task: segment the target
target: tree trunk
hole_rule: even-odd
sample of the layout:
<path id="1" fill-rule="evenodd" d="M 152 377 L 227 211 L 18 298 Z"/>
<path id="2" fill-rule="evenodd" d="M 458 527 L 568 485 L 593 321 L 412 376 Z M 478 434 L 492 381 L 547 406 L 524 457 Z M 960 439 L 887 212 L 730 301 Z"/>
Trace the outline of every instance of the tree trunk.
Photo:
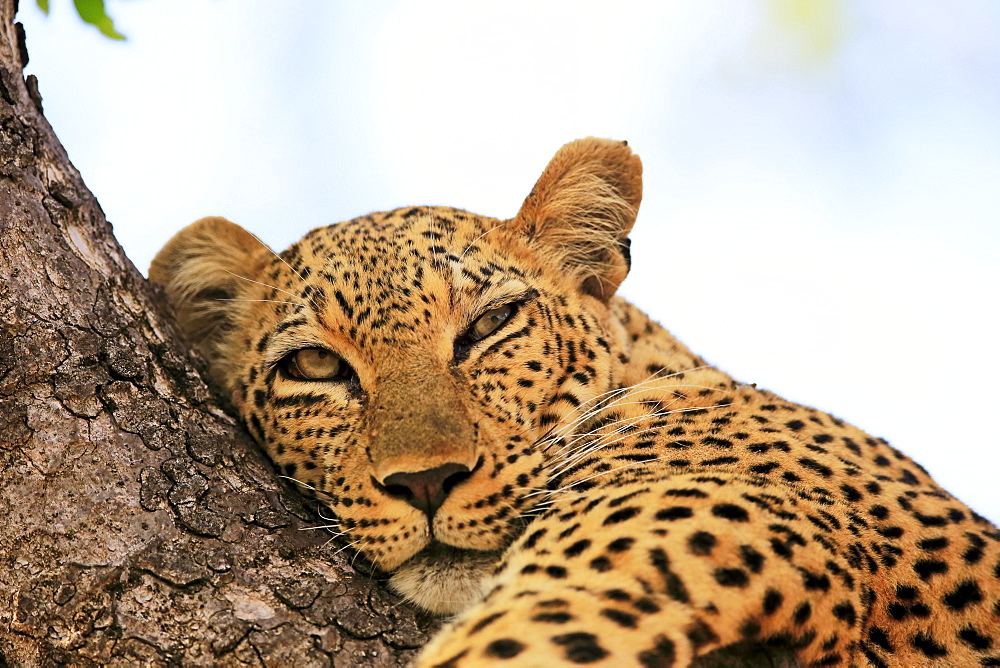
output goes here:
<path id="1" fill-rule="evenodd" d="M 27 58 L 14 0 L 0 0 L 0 516 L 0 665 L 104 664 L 343 665 L 402 666 L 427 638 L 432 625 L 339 556 L 324 530 L 302 530 L 319 523 L 296 493 L 287 491 L 241 428 L 221 408 L 192 364 L 156 292 L 126 259 L 100 209 L 42 115 L 36 81 L 21 74 Z"/>

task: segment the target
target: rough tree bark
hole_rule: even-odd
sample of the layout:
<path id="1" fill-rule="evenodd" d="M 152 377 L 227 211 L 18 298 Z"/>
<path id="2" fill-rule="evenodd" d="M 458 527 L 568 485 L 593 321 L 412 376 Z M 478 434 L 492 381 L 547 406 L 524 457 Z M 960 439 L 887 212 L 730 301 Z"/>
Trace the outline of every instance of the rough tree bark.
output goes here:
<path id="1" fill-rule="evenodd" d="M 303 500 L 286 489 L 234 420 L 222 411 L 188 357 L 156 293 L 125 257 L 100 209 L 43 116 L 35 80 L 21 75 L 27 56 L 14 0 L 0 0 L 0 665 L 108 664 L 337 665 L 402 665 L 427 638 L 431 624 L 346 562 L 322 531 L 301 530 L 318 523 Z"/>

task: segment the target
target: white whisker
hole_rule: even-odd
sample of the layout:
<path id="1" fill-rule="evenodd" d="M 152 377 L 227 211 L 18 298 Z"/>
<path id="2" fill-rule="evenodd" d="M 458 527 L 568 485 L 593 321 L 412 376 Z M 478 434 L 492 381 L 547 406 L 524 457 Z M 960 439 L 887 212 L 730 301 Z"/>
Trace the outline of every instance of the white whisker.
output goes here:
<path id="1" fill-rule="evenodd" d="M 552 494 L 560 493 L 564 493 L 570 490 L 573 486 L 581 484 L 602 476 L 618 472 L 639 466 L 648 464 L 652 462 L 662 460 L 662 456 L 658 456 L 656 459 L 640 462 L 633 462 L 607 471 L 599 472 L 585 478 L 575 480 L 563 487 L 554 490 L 550 490 Z M 581 495 L 586 492 L 580 492 Z"/>
<path id="2" fill-rule="evenodd" d="M 329 529 L 327 530 L 335 529 L 339 527 L 339 525 L 320 525 L 316 526 L 300 527 L 297 529 L 300 531 L 318 530 Z M 334 538 L 339 537 L 347 533 L 342 531 L 335 533 Z"/>
<path id="3" fill-rule="evenodd" d="M 271 303 L 288 304 L 302 308 L 306 305 L 303 304 L 291 302 L 277 300 L 255 299 L 220 298 L 216 299 L 216 301 L 245 302 L 264 302 Z"/>
<path id="4" fill-rule="evenodd" d="M 259 243 L 270 252 L 287 267 L 305 284 L 305 279 L 286 261 L 282 258 L 280 254 L 276 252 L 266 244 L 256 235 L 251 232 L 247 232 Z"/>
<path id="5" fill-rule="evenodd" d="M 666 416 L 678 412 L 698 410 L 706 410 L 719 407 L 713 406 L 711 407 L 693 407 L 663 411 L 662 410 L 629 418 L 623 418 L 607 424 L 603 424 L 588 432 L 576 435 L 572 440 L 566 443 L 560 443 L 562 451 L 570 448 L 579 441 L 595 434 L 602 429 L 624 422 L 635 423 L 643 420 Z M 605 410 L 633 405 L 646 405 L 649 400 L 641 400 L 618 403 L 612 403 L 599 409 Z M 550 441 L 541 448 L 543 452 L 570 435 L 564 434 L 557 436 L 553 439 L 541 439 L 537 445 Z M 691 387 L 701 389 L 714 389 L 696 385 L 673 386 L 674 387 Z M 666 406 L 679 401 L 680 397 L 670 397 L 670 399 Z M 665 388 L 647 388 L 634 394 L 663 389 Z M 657 403 L 662 407 L 665 403 L 660 399 Z M 588 415 L 592 418 L 597 412 Z"/>
<path id="6" fill-rule="evenodd" d="M 314 493 L 328 496 L 332 496 L 332 495 L 309 484 L 292 477 L 285 475 L 280 475 L 277 477 L 288 480 L 303 488 L 307 489 Z M 324 519 L 331 520 L 335 518 L 327 518 L 323 516 L 321 512 L 317 512 Z"/>
<path id="7" fill-rule="evenodd" d="M 363 542 L 363 538 L 359 538 L 349 542 L 343 546 L 332 555 L 331 559 L 336 557 L 344 551 L 350 548 L 352 549 Z M 324 547 L 334 540 L 336 540 L 337 536 L 335 536 L 325 543 Z"/>
<path id="8" fill-rule="evenodd" d="M 484 237 L 494 230 L 504 225 L 506 221 L 501 221 L 496 225 L 492 227 L 478 236 L 472 241 L 468 244 L 459 257 L 460 263 L 464 258 L 465 256 L 472 247 L 477 242 Z"/>
<path id="9" fill-rule="evenodd" d="M 251 232 L 248 233 L 265 248 L 276 258 L 281 262 L 304 284 L 306 284 L 306 279 L 297 271 L 278 253 L 273 250 L 258 237 Z M 310 295 L 307 299 L 314 312 L 318 312 L 319 310 L 314 299 Z M 289 293 L 285 292 L 291 296 L 296 296 Z"/>
<path id="10" fill-rule="evenodd" d="M 673 384 L 666 387 L 648 387 L 653 383 L 709 367 L 702 366 L 675 372 L 665 375 L 659 375 L 664 369 L 653 373 L 645 379 L 633 385 L 608 390 L 589 399 L 576 406 L 570 414 L 577 411 L 588 411 L 568 425 L 559 427 L 554 431 L 562 431 L 569 427 L 587 419 L 588 416 L 593 415 L 596 411 L 613 406 L 616 397 L 624 394 L 633 395 L 642 392 L 654 391 L 677 387 L 696 387 L 700 389 L 709 389 L 716 390 L 720 389 L 688 384 L 680 385 Z M 588 404 L 595 402 L 593 409 L 588 408 Z"/>
<path id="11" fill-rule="evenodd" d="M 227 270 L 223 270 L 235 277 L 277 291 L 296 299 L 301 298 L 297 295 L 272 285 L 264 283 L 248 278 Z M 301 306 L 305 306 L 305 304 L 300 304 Z"/>

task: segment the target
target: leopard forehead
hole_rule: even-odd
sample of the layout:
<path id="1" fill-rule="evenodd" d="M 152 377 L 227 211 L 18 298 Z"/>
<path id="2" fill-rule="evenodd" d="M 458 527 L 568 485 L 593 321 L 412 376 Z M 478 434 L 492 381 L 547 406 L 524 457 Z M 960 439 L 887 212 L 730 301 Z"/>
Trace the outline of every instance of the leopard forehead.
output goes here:
<path id="1" fill-rule="evenodd" d="M 426 339 L 430 334 L 419 327 L 418 316 L 430 321 L 434 315 L 472 311 L 508 297 L 516 297 L 546 273 L 524 246 L 505 232 L 501 221 L 446 207 L 413 207 L 373 215 L 314 230 L 273 260 L 270 279 L 311 307 L 307 312 L 315 315 L 329 328 L 346 327 L 347 336 L 359 350 L 371 350 L 373 346 L 400 346 L 415 338 Z M 299 317 L 289 311 L 289 318 Z"/>

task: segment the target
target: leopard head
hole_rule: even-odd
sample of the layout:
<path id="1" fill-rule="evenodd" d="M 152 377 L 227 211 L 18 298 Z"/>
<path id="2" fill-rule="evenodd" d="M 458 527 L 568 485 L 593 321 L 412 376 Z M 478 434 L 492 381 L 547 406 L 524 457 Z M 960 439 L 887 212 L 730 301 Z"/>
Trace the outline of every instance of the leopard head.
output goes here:
<path id="1" fill-rule="evenodd" d="M 500 220 L 446 207 L 414 207 L 374 214 L 314 230 L 278 255 L 244 229 L 222 218 L 205 218 L 183 229 L 156 255 L 149 279 L 164 286 L 186 339 L 207 359 L 215 383 L 227 393 L 250 433 L 265 449 L 280 472 L 328 506 L 348 543 L 391 576 L 393 585 L 417 604 L 436 612 L 455 612 L 479 595 L 479 580 L 524 526 L 549 479 L 547 450 L 554 430 L 573 421 L 583 405 L 615 386 L 616 351 L 623 335 L 608 305 L 629 267 L 628 239 L 641 198 L 641 163 L 625 143 L 591 138 L 570 143 L 557 152 L 514 218 Z"/>

